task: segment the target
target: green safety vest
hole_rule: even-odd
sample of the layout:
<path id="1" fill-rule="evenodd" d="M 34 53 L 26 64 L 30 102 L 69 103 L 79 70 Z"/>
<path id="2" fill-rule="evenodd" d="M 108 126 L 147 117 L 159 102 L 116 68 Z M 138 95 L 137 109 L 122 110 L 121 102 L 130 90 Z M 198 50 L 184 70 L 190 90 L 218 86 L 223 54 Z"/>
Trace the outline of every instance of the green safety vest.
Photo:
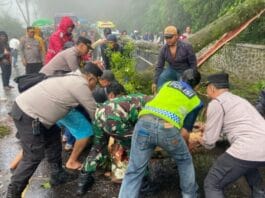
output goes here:
<path id="1" fill-rule="evenodd" d="M 189 88 L 185 88 L 179 81 L 172 81 L 165 83 L 156 96 L 151 101 L 147 103 L 143 109 L 139 114 L 139 116 L 150 114 L 154 115 L 168 122 L 176 127 L 176 128 L 181 129 L 183 125 L 184 120 L 187 114 L 200 105 L 201 101 L 197 95 L 196 92 Z"/>

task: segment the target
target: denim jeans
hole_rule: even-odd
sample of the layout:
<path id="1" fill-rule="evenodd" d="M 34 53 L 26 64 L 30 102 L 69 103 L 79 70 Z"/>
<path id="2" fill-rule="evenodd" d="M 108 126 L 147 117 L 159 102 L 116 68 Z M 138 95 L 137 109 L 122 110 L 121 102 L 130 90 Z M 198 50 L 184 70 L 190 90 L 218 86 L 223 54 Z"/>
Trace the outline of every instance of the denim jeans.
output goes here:
<path id="1" fill-rule="evenodd" d="M 195 179 L 195 173 L 191 155 L 185 142 L 178 129 L 174 127 L 168 128 L 166 122 L 157 117 L 151 115 L 147 115 L 140 118 L 137 123 L 135 127 L 132 139 L 131 149 L 129 163 L 125 176 L 123 180 L 119 195 L 119 198 L 138 198 L 141 185 L 142 179 L 144 175 L 146 167 L 150 158 L 155 147 L 158 146 L 162 148 L 170 154 L 176 161 L 180 178 L 180 186 L 182 193 L 182 198 L 192 198 L 196 197 L 197 185 Z"/>
<path id="2" fill-rule="evenodd" d="M 165 83 L 169 81 L 178 81 L 180 78 L 182 74 L 183 73 L 174 69 L 169 66 L 160 74 L 160 75 L 158 79 L 157 86 L 158 91 L 162 86 Z"/>
<path id="3" fill-rule="evenodd" d="M 265 197 L 265 195 L 261 188 L 262 186 L 262 179 L 258 171 L 257 167 L 265 166 L 265 162 L 254 162 L 241 160 L 233 157 L 226 152 L 219 157 L 211 168 L 206 177 L 204 183 L 205 198 L 224 198 L 224 194 L 223 192 L 224 188 L 241 177 L 241 176 L 245 176 L 248 183 L 252 191 L 252 198 L 258 198 Z"/>

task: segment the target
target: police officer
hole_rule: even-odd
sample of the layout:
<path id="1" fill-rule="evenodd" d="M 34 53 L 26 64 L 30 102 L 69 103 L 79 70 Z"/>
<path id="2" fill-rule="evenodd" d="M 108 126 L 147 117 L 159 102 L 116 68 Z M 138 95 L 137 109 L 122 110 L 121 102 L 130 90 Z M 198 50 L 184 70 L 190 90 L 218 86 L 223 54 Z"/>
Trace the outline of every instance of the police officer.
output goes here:
<path id="1" fill-rule="evenodd" d="M 30 178 L 44 157 L 47 157 L 51 170 L 50 184 L 54 186 L 61 184 L 70 180 L 71 176 L 62 168 L 61 149 L 61 141 L 60 130 L 55 123 L 69 112 L 72 107 L 76 107 L 79 103 L 85 108 L 92 120 L 94 119 L 94 115 L 96 108 L 96 104 L 92 94 L 92 91 L 96 85 L 98 77 L 102 75 L 102 71 L 94 63 L 88 63 L 85 67 L 83 71 L 77 70 L 64 76 L 49 78 L 30 88 L 17 97 L 13 106 L 11 114 L 15 123 L 20 138 L 23 151 L 23 157 L 11 178 L 11 182 L 8 187 L 7 198 L 20 198 L 23 191 L 27 185 Z"/>
<path id="2" fill-rule="evenodd" d="M 191 155 L 181 133 L 186 133 L 192 129 L 198 113 L 202 107 L 202 103 L 194 90 L 195 86 L 200 82 L 201 75 L 197 70 L 189 69 L 183 73 L 182 80 L 178 81 L 170 81 L 164 84 L 154 99 L 147 103 L 139 114 L 139 120 L 135 126 L 132 139 L 130 156 L 128 168 L 122 183 L 119 195 L 120 198 L 138 198 L 144 172 L 147 166 L 152 153 L 156 146 L 159 146 L 169 153 L 176 161 L 180 178 L 180 186 L 183 197 L 196 197 L 197 185 L 195 179 L 195 173 Z"/>

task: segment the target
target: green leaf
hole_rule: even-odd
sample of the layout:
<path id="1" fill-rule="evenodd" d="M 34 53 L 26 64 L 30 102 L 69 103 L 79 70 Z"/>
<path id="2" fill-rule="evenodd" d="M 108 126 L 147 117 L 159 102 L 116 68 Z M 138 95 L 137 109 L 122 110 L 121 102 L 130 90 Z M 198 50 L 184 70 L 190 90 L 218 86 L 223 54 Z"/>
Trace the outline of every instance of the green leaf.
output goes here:
<path id="1" fill-rule="evenodd" d="M 41 185 L 42 188 L 46 189 L 50 189 L 51 187 L 51 185 L 49 181 L 46 182 Z"/>

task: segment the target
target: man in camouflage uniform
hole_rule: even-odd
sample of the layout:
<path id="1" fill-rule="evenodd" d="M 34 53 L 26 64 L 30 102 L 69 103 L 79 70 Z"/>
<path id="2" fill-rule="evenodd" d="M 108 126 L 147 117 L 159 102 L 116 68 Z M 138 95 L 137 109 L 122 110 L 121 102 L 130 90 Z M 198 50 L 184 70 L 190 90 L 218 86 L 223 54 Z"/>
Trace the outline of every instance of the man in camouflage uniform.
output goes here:
<path id="1" fill-rule="evenodd" d="M 94 138 L 94 144 L 87 158 L 83 169 L 79 177 L 77 194 L 81 195 L 85 193 L 88 189 L 93 184 L 94 180 L 92 173 L 96 171 L 97 166 L 101 165 L 107 159 L 108 155 L 108 148 L 107 148 L 109 136 L 113 136 L 124 149 L 127 150 L 127 156 L 129 151 L 130 143 L 130 138 L 126 138 L 136 122 L 138 118 L 138 113 L 145 104 L 151 97 L 141 94 L 131 94 L 129 95 L 115 98 L 102 104 L 96 111 L 95 116 L 95 120 L 93 124 L 95 137 Z"/>

